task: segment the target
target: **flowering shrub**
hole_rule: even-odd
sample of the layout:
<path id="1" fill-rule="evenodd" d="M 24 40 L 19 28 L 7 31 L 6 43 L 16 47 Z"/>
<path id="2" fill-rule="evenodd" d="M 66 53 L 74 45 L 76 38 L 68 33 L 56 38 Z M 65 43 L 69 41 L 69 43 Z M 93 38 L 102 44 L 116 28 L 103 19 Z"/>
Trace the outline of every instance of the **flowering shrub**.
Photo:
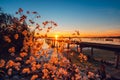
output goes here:
<path id="1" fill-rule="evenodd" d="M 35 30 L 37 30 L 41 31 L 46 28 L 46 31 L 44 36 L 41 37 L 47 37 L 46 34 L 55 26 L 56 28 L 57 24 L 55 22 L 51 21 L 45 21 L 42 23 L 43 27 L 42 26 L 31 19 L 28 19 L 28 17 L 26 15 L 32 14 L 38 19 L 42 17 L 35 11 L 33 12 L 27 11 L 24 13 L 22 12 L 24 12 L 22 8 L 18 8 L 20 9 L 15 13 L 18 15 L 20 15 L 20 18 L 13 17 L 12 24 L 6 25 L 8 27 L 6 27 L 10 34 L 5 35 L 3 34 L 2 33 L 3 39 L 3 45 L 6 44 L 5 46 L 0 46 L 5 48 L 4 50 L 0 51 L 0 55 L 2 52 L 3 54 L 5 53 L 9 55 L 4 57 L 2 56 L 0 60 L 0 69 L 3 68 L 5 69 L 6 75 L 7 76 L 8 76 L 10 80 L 13 80 L 13 76 L 17 76 L 17 80 L 25 79 L 26 80 L 37 80 L 35 79 L 42 80 L 83 80 L 82 76 L 80 73 L 80 68 L 76 64 L 72 64 L 64 55 L 63 53 L 64 51 L 64 43 L 60 43 L 61 46 L 53 49 L 49 47 L 50 48 L 44 49 L 42 47 L 45 41 L 38 41 L 38 39 L 42 39 L 35 36 Z M 87 57 L 81 53 L 80 53 L 79 57 L 81 62 L 87 61 Z M 32 31 L 30 31 L 29 26 L 34 26 L 34 30 Z M 86 76 L 86 78 L 93 77 L 93 74 L 89 72 L 89 77 Z M 3 28 L 2 32 L 5 33 L 6 33 Z M 54 51 L 50 52 L 48 52 L 52 49 Z M 79 33 L 77 30 L 77 34 L 79 35 Z M 9 54 L 13 54 L 14 52 L 14 56 Z M 14 36 L 11 35 L 14 33 Z M 73 56 L 73 53 L 70 55 Z M 2 58 L 5 58 L 5 60 L 3 59 Z M 1 36 L 1 31 L 0 34 Z M 1 41 L 0 43 L 2 43 Z M 30 23 L 27 23 L 28 22 Z M 5 52 L 6 51 L 8 52 Z"/>

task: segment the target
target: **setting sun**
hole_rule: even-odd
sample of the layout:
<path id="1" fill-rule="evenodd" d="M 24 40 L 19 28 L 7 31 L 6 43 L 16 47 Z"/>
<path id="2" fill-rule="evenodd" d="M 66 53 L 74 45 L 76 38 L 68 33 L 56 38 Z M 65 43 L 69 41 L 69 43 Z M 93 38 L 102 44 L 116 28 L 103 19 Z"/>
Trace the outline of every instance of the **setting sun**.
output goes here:
<path id="1" fill-rule="evenodd" d="M 55 37 L 56 41 L 57 40 L 59 36 L 56 34 Z"/>
<path id="2" fill-rule="evenodd" d="M 120 80 L 120 22 L 120 0 L 35 0 L 28 0 L 30 1 L 24 0 L 0 0 L 0 80 Z"/>

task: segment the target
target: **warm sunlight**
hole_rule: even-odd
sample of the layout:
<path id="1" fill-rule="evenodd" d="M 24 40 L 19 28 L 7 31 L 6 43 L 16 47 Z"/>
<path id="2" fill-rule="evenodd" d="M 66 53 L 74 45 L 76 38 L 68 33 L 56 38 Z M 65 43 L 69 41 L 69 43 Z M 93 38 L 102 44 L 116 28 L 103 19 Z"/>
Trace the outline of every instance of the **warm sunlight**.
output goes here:
<path id="1" fill-rule="evenodd" d="M 120 80 L 120 4 L 120 0 L 35 0 L 28 0 L 30 1 L 24 0 L 0 0 L 0 80 Z"/>
<path id="2" fill-rule="evenodd" d="M 55 37 L 56 41 L 57 40 L 59 36 L 56 34 Z"/>

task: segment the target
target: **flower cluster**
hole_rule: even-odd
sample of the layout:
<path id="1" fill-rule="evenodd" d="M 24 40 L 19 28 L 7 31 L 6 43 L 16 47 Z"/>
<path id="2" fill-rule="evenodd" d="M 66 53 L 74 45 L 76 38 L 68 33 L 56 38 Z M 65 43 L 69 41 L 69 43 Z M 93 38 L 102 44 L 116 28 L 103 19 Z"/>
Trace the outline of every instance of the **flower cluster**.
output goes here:
<path id="1" fill-rule="evenodd" d="M 5 66 L 5 60 L 1 59 L 0 62 L 0 68 Z"/>
<path id="2" fill-rule="evenodd" d="M 88 61 L 87 60 L 87 56 L 82 53 L 80 53 L 78 57 L 80 58 L 80 62 Z"/>
<path id="3" fill-rule="evenodd" d="M 31 32 L 27 29 L 22 29 L 26 27 L 24 23 L 28 18 L 27 17 L 25 14 L 31 14 L 35 15 L 36 18 L 40 18 L 40 17 L 37 11 L 32 12 L 28 11 L 24 14 L 23 15 L 23 10 L 22 8 L 18 8 L 20 9 L 15 13 L 20 15 L 20 18 L 14 18 L 14 22 L 15 24 L 11 26 L 17 27 L 16 31 L 20 33 L 15 33 L 13 37 L 15 38 L 10 38 L 13 36 L 4 36 L 4 40 L 6 44 L 11 46 L 8 48 L 7 48 L 8 53 L 14 53 L 14 55 L 9 55 L 10 59 L 8 60 L 1 59 L 0 62 L 0 68 L 4 68 L 6 70 L 4 70 L 6 74 L 10 80 L 14 80 L 14 76 L 18 76 L 16 80 L 26 79 L 24 80 L 37 80 L 35 79 L 42 80 L 84 80 L 82 79 L 87 80 L 92 77 L 93 79 L 93 74 L 92 72 L 88 72 L 88 75 L 82 75 L 81 72 L 80 66 L 75 65 L 77 64 L 72 64 L 72 62 L 68 59 L 66 57 L 63 52 L 64 52 L 64 43 L 59 43 L 60 45 L 59 47 L 55 48 L 54 49 L 49 46 L 47 49 L 43 49 L 42 47 L 44 44 L 45 40 L 42 40 L 42 38 L 37 38 L 39 37 L 34 36 L 34 32 L 36 29 L 41 30 L 47 27 L 47 29 L 46 33 L 48 33 L 53 27 L 58 25 L 54 22 L 52 21 L 46 21 L 42 23 L 43 25 L 43 27 L 39 26 L 41 25 L 30 19 L 28 20 L 31 26 L 32 25 L 36 25 L 35 30 L 32 32 Z M 87 57 L 84 54 L 80 53 L 79 57 L 81 62 L 87 61 Z M 7 45 L 5 48 L 8 47 Z M 76 33 L 79 34 L 79 32 Z M 6 50 L 6 49 L 4 50 L 5 52 Z M 73 55 L 73 54 L 74 53 L 70 54 Z M 84 78 L 85 76 L 86 78 L 86 79 Z M 19 42 L 22 41 L 21 43 Z M 18 56 L 17 54 L 18 52 Z M 28 29 L 28 26 L 27 27 Z M 23 46 L 20 46 L 21 45 Z M 19 48 L 20 47 L 22 48 Z"/>

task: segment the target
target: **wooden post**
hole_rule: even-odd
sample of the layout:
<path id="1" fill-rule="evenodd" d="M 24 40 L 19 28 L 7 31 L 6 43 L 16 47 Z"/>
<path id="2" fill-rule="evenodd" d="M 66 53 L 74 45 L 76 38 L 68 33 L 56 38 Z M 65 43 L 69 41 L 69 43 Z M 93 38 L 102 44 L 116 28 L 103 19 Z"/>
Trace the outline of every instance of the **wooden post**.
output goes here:
<path id="1" fill-rule="evenodd" d="M 118 68 L 119 64 L 119 53 L 117 52 L 115 52 L 116 57 L 115 64 L 115 68 Z"/>
<path id="2" fill-rule="evenodd" d="M 93 58 L 93 47 L 91 47 L 91 58 Z"/>
<path id="3" fill-rule="evenodd" d="M 52 47 L 53 45 L 53 39 L 52 41 Z"/>
<path id="4" fill-rule="evenodd" d="M 53 45 L 55 48 L 55 40 L 53 40 Z"/>
<path id="5" fill-rule="evenodd" d="M 82 53 L 82 46 L 80 46 L 80 53 Z"/>
<path id="6" fill-rule="evenodd" d="M 52 47 L 55 47 L 55 40 L 52 40 Z"/>
<path id="7" fill-rule="evenodd" d="M 77 53 L 78 51 L 78 47 L 79 49 L 78 44 L 75 44 L 77 45 Z"/>
<path id="8" fill-rule="evenodd" d="M 67 43 L 68 43 L 67 48 L 68 50 L 70 47 L 70 36 L 69 39 Z"/>
<path id="9" fill-rule="evenodd" d="M 69 47 L 70 45 L 68 41 L 67 49 L 71 48 Z"/>
<path id="10" fill-rule="evenodd" d="M 80 45 L 78 43 L 77 48 L 77 52 L 80 53 Z"/>

